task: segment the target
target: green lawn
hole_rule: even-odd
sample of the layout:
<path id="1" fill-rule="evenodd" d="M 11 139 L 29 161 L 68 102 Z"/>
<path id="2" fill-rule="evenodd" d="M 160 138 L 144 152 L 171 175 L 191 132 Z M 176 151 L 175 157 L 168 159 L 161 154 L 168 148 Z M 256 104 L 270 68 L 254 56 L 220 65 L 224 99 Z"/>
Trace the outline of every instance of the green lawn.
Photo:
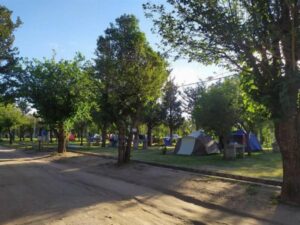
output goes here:
<path id="1" fill-rule="evenodd" d="M 154 147 L 147 150 L 133 150 L 131 156 L 132 154 L 132 159 L 135 159 L 148 162 L 152 162 L 170 165 L 192 168 L 212 170 L 222 172 L 239 175 L 261 178 L 276 179 L 282 179 L 282 170 L 281 155 L 278 153 L 274 153 L 269 150 L 267 151 L 254 153 L 250 156 L 245 155 L 245 159 L 239 159 L 232 161 L 227 161 L 223 160 L 221 154 L 216 155 L 204 156 L 182 156 L 178 155 L 170 154 L 163 155 L 161 149 L 157 147 Z M 117 149 L 109 147 L 103 148 L 96 146 L 89 147 L 84 147 L 79 149 L 82 150 L 97 153 L 103 155 L 113 156 L 117 156 Z M 173 149 L 169 149 L 170 152 Z"/>
<path id="2" fill-rule="evenodd" d="M 282 179 L 282 168 L 281 157 L 279 153 L 274 153 L 270 150 L 262 152 L 254 153 L 250 156 L 246 155 L 244 159 L 239 159 L 232 161 L 227 161 L 223 160 L 221 155 L 199 156 L 182 156 L 171 154 L 167 154 L 163 155 L 160 147 L 153 147 L 146 150 L 133 150 L 131 155 L 133 159 L 164 164 L 191 168 L 204 169 L 233 174 L 253 177 L 273 179 Z M 70 146 L 76 146 L 75 150 L 87 151 L 106 156 L 117 156 L 117 149 L 109 147 L 103 148 L 99 146 L 87 146 L 86 144 L 83 146 L 79 146 L 79 142 L 70 142 Z M 11 147 L 20 148 L 31 148 L 32 145 L 27 146 L 23 144 L 19 144 L 17 142 Z M 55 148 L 55 144 L 45 145 L 44 148 Z M 9 146 L 7 140 L 0 143 L 2 145 Z M 168 152 L 171 153 L 172 149 L 168 149 Z"/>
<path id="3" fill-rule="evenodd" d="M 163 155 L 158 151 L 152 150 L 146 151 L 140 151 L 134 152 L 132 158 L 150 162 L 162 163 L 163 164 L 173 165 L 192 168 L 204 169 L 233 174 L 253 177 L 275 179 L 282 179 L 282 172 L 281 157 L 279 153 L 266 152 L 252 153 L 251 157 L 247 156 L 243 159 L 239 159 L 232 161 L 226 161 L 222 159 L 222 155 L 198 156 L 191 156 L 167 155 Z"/>

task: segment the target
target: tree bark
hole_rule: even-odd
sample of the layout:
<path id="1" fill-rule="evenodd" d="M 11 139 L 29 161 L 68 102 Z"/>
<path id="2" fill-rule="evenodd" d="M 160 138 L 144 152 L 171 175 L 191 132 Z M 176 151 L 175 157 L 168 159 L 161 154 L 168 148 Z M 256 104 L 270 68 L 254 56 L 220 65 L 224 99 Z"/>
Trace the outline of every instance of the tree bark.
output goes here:
<path id="1" fill-rule="evenodd" d="M 66 152 L 66 133 L 64 129 L 63 124 L 60 124 L 58 130 L 58 135 L 57 133 L 58 139 L 58 153 L 62 153 Z"/>
<path id="2" fill-rule="evenodd" d="M 104 123 L 102 129 L 101 134 L 102 132 L 102 140 L 101 147 L 105 148 L 106 146 L 107 132 L 107 125 L 108 124 Z"/>
<path id="3" fill-rule="evenodd" d="M 50 127 L 49 133 L 50 131 L 50 143 L 53 143 L 53 131 Z"/>
<path id="4" fill-rule="evenodd" d="M 80 130 L 80 146 L 83 146 L 83 127 L 81 127 Z"/>
<path id="5" fill-rule="evenodd" d="M 151 147 L 152 145 L 153 140 L 152 139 L 152 127 L 148 125 L 147 128 L 148 128 L 147 131 L 147 136 L 148 140 L 147 138 L 148 144 L 148 146 Z"/>
<path id="6" fill-rule="evenodd" d="M 125 149 L 126 151 L 125 146 L 125 127 L 123 125 L 119 125 L 118 132 L 119 130 L 118 139 L 118 165 L 121 165 L 125 163 Z"/>
<path id="7" fill-rule="evenodd" d="M 300 181 L 299 177 L 300 171 L 300 113 L 295 114 L 295 115 L 285 119 L 281 119 L 279 122 L 275 123 L 275 131 L 276 139 L 280 148 L 280 151 L 282 155 L 283 171 L 283 183 L 281 191 L 281 200 L 288 203 L 291 203 L 300 205 Z"/>
<path id="8" fill-rule="evenodd" d="M 132 128 L 131 130 L 128 137 L 126 145 L 125 157 L 124 155 L 125 159 L 125 163 L 128 163 L 130 160 L 130 156 L 132 145 L 133 135 Z"/>
<path id="9" fill-rule="evenodd" d="M 139 128 L 138 127 L 136 128 L 135 137 L 133 141 L 133 148 L 134 150 L 138 150 L 139 144 Z"/>
<path id="10" fill-rule="evenodd" d="M 13 133 L 9 128 L 9 144 L 12 145 L 13 143 Z"/>

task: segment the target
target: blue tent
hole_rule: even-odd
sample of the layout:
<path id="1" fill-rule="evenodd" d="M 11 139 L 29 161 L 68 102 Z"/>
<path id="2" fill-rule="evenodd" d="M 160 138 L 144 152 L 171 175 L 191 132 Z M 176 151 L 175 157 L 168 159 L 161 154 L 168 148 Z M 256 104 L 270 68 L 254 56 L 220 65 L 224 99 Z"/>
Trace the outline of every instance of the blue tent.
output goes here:
<path id="1" fill-rule="evenodd" d="M 246 137 L 246 151 L 248 151 L 250 150 L 251 152 L 260 151 L 262 150 L 262 148 L 256 136 L 251 131 L 247 136 L 247 133 L 243 130 L 237 130 L 231 134 L 231 136 L 230 140 L 234 142 L 236 142 L 240 144 L 243 144 L 243 136 Z"/>

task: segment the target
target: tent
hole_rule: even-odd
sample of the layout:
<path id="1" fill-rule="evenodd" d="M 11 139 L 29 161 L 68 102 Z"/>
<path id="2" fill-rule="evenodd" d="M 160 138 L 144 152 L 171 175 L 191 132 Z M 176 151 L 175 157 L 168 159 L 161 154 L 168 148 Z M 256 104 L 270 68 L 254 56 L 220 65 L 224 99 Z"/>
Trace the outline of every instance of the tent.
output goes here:
<path id="1" fill-rule="evenodd" d="M 239 144 L 243 144 L 243 137 L 245 138 L 246 144 L 246 151 L 250 151 L 249 150 L 252 152 L 257 151 L 261 151 L 262 149 L 262 148 L 256 136 L 256 135 L 251 132 L 247 135 L 247 133 L 243 130 L 237 130 L 231 134 L 230 141 L 232 142 L 236 142 Z"/>
<path id="2" fill-rule="evenodd" d="M 217 144 L 216 143 L 212 138 L 201 131 L 194 131 L 189 135 L 178 140 L 177 144 L 176 145 L 174 153 L 176 154 L 183 155 L 206 155 L 215 153 L 219 153 L 219 149 Z"/>

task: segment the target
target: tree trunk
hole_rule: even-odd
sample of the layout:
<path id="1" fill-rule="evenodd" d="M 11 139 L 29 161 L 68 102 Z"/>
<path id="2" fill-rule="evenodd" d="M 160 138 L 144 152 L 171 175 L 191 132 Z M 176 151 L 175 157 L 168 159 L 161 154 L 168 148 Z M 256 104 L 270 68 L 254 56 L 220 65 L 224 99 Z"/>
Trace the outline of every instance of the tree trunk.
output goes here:
<path id="1" fill-rule="evenodd" d="M 128 137 L 126 146 L 125 157 L 124 155 L 125 159 L 125 163 L 128 163 L 130 160 L 131 147 L 132 147 L 133 134 L 132 129 L 131 130 Z"/>
<path id="2" fill-rule="evenodd" d="M 173 128 L 172 127 L 168 128 L 170 129 L 170 143 L 172 146 L 173 136 Z"/>
<path id="3" fill-rule="evenodd" d="M 125 143 L 125 127 L 123 125 L 119 125 L 118 132 L 119 130 L 118 140 L 119 144 L 118 142 L 118 165 L 121 165 L 125 163 L 125 149 L 126 151 L 125 146 L 126 148 Z"/>
<path id="4" fill-rule="evenodd" d="M 83 146 L 83 127 L 81 127 L 80 130 L 80 146 Z"/>
<path id="5" fill-rule="evenodd" d="M 53 131 L 50 127 L 49 133 L 50 131 L 50 143 L 53 143 Z"/>
<path id="6" fill-rule="evenodd" d="M 133 148 L 134 150 L 138 150 L 139 144 L 139 128 L 138 127 L 136 128 L 135 137 L 133 141 L 134 143 L 133 144 Z"/>
<path id="7" fill-rule="evenodd" d="M 21 143 L 22 139 L 22 128 L 20 126 L 19 131 L 19 140 Z"/>
<path id="8" fill-rule="evenodd" d="M 64 129 L 63 124 L 60 124 L 58 130 L 58 135 L 57 133 L 58 141 L 58 153 L 62 153 L 66 152 L 66 133 Z"/>
<path id="9" fill-rule="evenodd" d="M 107 132 L 107 124 L 105 123 L 104 122 L 103 127 L 101 131 L 102 135 L 102 140 L 101 147 L 105 148 L 106 146 Z"/>
<path id="10" fill-rule="evenodd" d="M 223 151 L 223 159 L 227 159 L 226 150 L 227 152 L 228 144 L 228 137 L 226 136 L 226 132 L 225 135 L 220 135 L 224 138 L 222 138 L 224 150 Z"/>
<path id="11" fill-rule="evenodd" d="M 283 183 L 281 193 L 281 198 L 283 202 L 292 203 L 300 205 L 300 181 L 299 177 L 300 171 L 300 114 L 298 113 L 297 115 L 291 116 L 287 119 L 283 119 L 275 124 L 275 131 L 276 139 L 278 143 L 282 155 L 283 171 Z"/>
<path id="12" fill-rule="evenodd" d="M 147 138 L 148 144 L 148 146 L 151 147 L 152 145 L 153 140 L 152 139 L 152 127 L 148 125 L 147 128 L 148 126 L 147 132 L 147 136 L 148 140 Z"/>
<path id="13" fill-rule="evenodd" d="M 12 145 L 13 143 L 13 133 L 9 128 L 9 144 Z"/>

